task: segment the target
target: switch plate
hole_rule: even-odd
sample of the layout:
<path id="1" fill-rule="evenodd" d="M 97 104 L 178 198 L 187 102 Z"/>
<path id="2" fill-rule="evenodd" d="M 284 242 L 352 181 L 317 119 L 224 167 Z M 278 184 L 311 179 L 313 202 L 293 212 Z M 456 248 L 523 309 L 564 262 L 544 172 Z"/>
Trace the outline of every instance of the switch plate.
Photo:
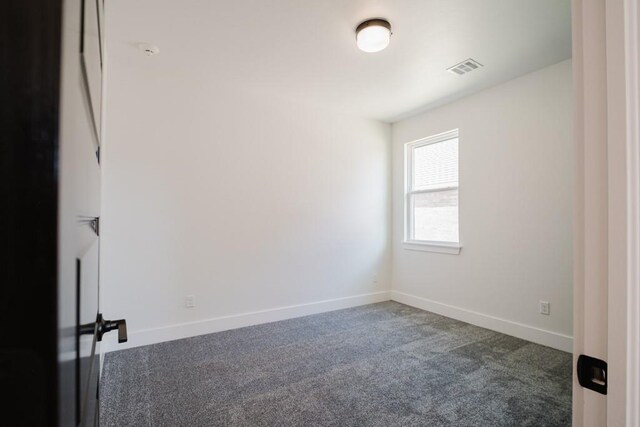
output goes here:
<path id="1" fill-rule="evenodd" d="M 195 296 L 193 295 L 187 295 L 185 299 L 185 307 L 188 308 L 194 308 L 195 306 Z"/>
<path id="2" fill-rule="evenodd" d="M 547 301 L 539 301 L 539 313 L 543 315 L 550 315 L 550 303 Z"/>

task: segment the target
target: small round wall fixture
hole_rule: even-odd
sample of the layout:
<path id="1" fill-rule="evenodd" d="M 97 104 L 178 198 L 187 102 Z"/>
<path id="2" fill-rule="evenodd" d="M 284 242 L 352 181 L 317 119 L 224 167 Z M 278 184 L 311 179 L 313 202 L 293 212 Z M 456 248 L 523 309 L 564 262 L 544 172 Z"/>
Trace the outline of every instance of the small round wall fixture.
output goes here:
<path id="1" fill-rule="evenodd" d="M 391 33 L 391 25 L 387 20 L 381 19 L 370 19 L 360 23 L 356 29 L 356 39 L 358 48 L 363 51 L 369 53 L 378 52 L 384 49 L 389 45 Z"/>

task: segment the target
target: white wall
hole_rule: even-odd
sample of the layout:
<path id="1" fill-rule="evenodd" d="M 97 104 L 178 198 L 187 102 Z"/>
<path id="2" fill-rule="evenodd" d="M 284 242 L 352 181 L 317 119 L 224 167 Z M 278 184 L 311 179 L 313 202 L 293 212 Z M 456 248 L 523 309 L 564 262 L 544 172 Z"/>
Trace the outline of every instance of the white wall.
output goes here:
<path id="1" fill-rule="evenodd" d="M 387 299 L 390 286 L 390 125 L 334 113 L 232 86 L 210 84 L 213 79 L 196 80 L 155 72 L 149 62 L 144 67 L 111 55 L 109 64 L 107 117 L 108 133 L 104 151 L 103 211 L 101 252 L 102 262 L 103 312 L 110 318 L 127 318 L 131 346 L 241 325 L 247 322 L 205 322 L 209 319 L 384 291 L 371 297 L 354 299 L 321 306 L 316 310 Z M 256 322 L 310 312 L 303 308 L 272 317 L 255 316 L 250 319 Z M 185 309 L 185 295 L 195 295 L 196 308 Z"/>
<path id="2" fill-rule="evenodd" d="M 571 349 L 572 319 L 572 207 L 574 147 L 572 140 L 571 60 L 568 60 L 489 89 L 434 110 L 393 124 L 393 220 L 392 255 L 394 299 L 560 348 Z M 403 249 L 403 147 L 405 143 L 455 128 L 460 130 L 460 233 L 463 249 L 459 255 L 420 252 Z M 551 302 L 551 316 L 543 316 L 538 313 L 538 300 Z"/>
<path id="3" fill-rule="evenodd" d="M 356 304 L 388 299 L 391 286 L 393 299 L 552 346 L 569 349 L 572 332 L 572 221 L 573 161 L 571 95 L 571 61 L 566 61 L 392 125 L 346 116 L 279 98 L 264 96 L 254 88 L 181 78 L 179 71 L 156 73 L 152 67 L 111 56 L 109 60 L 107 114 L 108 132 L 103 154 L 102 281 L 102 311 L 111 318 L 126 317 L 131 333 L 129 347 Z M 460 205 L 462 253 L 453 255 L 403 250 L 403 143 L 455 128 L 460 130 Z M 551 316 L 538 315 L 538 300 L 551 302 Z M 186 295 L 196 296 L 196 307 L 188 310 L 184 305 Z M 116 349 L 110 336 L 106 350 Z M 393 199 L 391 195 L 391 169 L 393 173 Z"/>

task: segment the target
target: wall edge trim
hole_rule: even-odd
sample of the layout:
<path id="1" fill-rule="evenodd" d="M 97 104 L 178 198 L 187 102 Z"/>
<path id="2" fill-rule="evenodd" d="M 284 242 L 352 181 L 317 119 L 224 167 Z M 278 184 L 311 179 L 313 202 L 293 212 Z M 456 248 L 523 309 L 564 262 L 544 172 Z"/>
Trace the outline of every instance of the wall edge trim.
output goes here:
<path id="1" fill-rule="evenodd" d="M 148 329 L 130 331 L 128 343 L 118 344 L 115 337 L 106 337 L 101 346 L 102 353 L 105 353 L 202 335 L 284 320 L 348 308 L 390 300 L 390 290 L 381 291 L 294 305 L 224 316 Z"/>
<path id="2" fill-rule="evenodd" d="M 566 352 L 572 353 L 573 347 L 573 337 L 508 320 L 435 301 L 396 290 L 391 290 L 391 300 L 417 308 L 434 313 L 477 326 L 519 338 Z"/>

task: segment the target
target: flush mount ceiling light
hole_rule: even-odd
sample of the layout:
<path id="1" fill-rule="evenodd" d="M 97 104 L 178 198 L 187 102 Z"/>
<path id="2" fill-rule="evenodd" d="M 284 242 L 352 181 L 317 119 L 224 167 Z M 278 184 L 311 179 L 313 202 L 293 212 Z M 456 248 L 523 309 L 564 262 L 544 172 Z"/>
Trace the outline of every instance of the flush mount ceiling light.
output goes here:
<path id="1" fill-rule="evenodd" d="M 380 51 L 384 49 L 389 45 L 391 33 L 391 26 L 389 22 L 383 19 L 370 19 L 361 23 L 356 30 L 356 39 L 358 48 L 365 52 L 371 53 Z"/>

